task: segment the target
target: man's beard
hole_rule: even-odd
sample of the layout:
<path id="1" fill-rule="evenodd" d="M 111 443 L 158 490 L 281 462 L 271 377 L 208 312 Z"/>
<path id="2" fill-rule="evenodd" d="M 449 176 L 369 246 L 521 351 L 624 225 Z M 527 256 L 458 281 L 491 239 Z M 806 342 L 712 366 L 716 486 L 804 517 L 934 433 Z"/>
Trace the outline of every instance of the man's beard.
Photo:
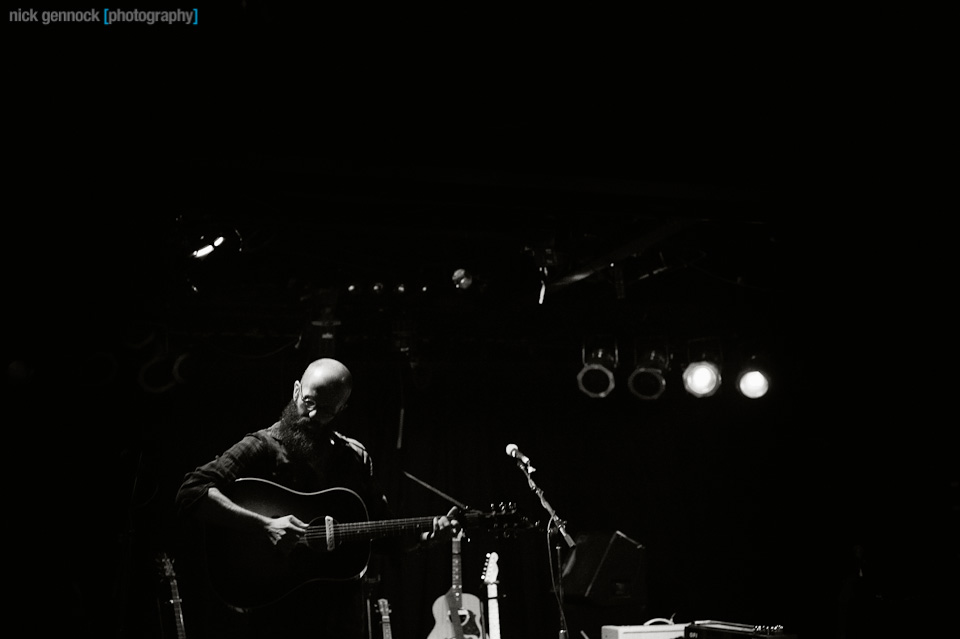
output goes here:
<path id="1" fill-rule="evenodd" d="M 291 400 L 282 411 L 280 431 L 284 444 L 291 456 L 301 459 L 310 460 L 314 458 L 327 433 L 327 428 L 318 422 L 311 421 L 309 417 L 300 415 L 295 401 Z"/>

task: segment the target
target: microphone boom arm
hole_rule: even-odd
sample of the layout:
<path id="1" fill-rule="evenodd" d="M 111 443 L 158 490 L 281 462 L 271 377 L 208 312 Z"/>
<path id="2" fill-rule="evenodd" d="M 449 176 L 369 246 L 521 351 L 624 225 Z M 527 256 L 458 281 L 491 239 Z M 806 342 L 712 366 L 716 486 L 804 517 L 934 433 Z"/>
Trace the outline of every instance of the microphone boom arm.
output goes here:
<path id="1" fill-rule="evenodd" d="M 569 548 L 575 547 L 575 542 L 566 530 L 566 524 L 559 517 L 554 509 L 549 503 L 545 497 L 543 491 L 537 486 L 532 477 L 531 474 L 535 469 L 523 463 L 518 459 L 517 464 L 524 473 L 527 478 L 528 484 L 530 488 L 538 497 L 542 505 L 549 515 L 551 523 L 563 538 Z"/>
<path id="2" fill-rule="evenodd" d="M 469 506 L 457 500 L 409 473 L 409 472 L 404 471 L 404 475 L 453 504 L 458 507 L 462 511 L 468 511 L 472 510 Z"/>

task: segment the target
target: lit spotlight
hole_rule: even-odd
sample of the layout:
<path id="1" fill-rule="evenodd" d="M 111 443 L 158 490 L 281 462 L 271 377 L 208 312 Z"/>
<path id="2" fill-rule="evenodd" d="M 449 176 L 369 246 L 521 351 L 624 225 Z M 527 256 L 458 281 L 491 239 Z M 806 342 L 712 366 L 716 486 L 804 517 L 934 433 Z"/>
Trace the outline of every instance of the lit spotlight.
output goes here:
<path id="1" fill-rule="evenodd" d="M 684 371 L 682 376 L 685 388 L 689 393 L 697 397 L 707 397 L 712 395 L 719 389 L 721 382 L 721 377 L 719 369 L 714 363 L 705 360 L 690 363 Z"/>
<path id="2" fill-rule="evenodd" d="M 214 245 L 210 244 L 206 244 L 192 253 L 192 257 L 199 259 L 204 258 L 209 255 L 214 251 Z"/>
<path id="3" fill-rule="evenodd" d="M 198 260 L 202 260 L 214 254 L 217 249 L 222 253 L 228 249 L 232 253 L 238 253 L 242 251 L 242 238 L 237 230 L 232 229 L 225 233 L 204 233 L 192 241 L 193 246 L 199 247 L 189 253 L 191 257 Z"/>
<path id="4" fill-rule="evenodd" d="M 762 364 L 754 357 L 748 361 L 746 366 L 739 372 L 737 383 L 737 387 L 740 393 L 744 396 L 751 399 L 757 399 L 763 397 L 768 392 L 770 380 L 767 372 Z"/>
<path id="5" fill-rule="evenodd" d="M 230 263 L 240 259 L 243 249 L 243 238 L 239 230 L 229 222 L 208 218 L 195 221 L 182 216 L 177 219 L 178 228 L 176 232 L 177 241 L 181 248 L 178 258 L 181 262 L 186 285 L 192 293 L 211 290 L 225 283 L 234 274 L 231 270 Z"/>

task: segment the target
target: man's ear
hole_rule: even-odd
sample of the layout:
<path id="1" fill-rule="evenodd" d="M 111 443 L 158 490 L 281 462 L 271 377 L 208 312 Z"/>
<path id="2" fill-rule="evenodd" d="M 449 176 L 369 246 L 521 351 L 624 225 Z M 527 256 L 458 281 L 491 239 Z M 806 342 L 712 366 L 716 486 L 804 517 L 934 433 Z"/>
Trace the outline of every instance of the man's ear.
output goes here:
<path id="1" fill-rule="evenodd" d="M 300 386 L 300 382 L 301 381 L 297 380 L 294 382 L 292 398 L 295 402 Z"/>

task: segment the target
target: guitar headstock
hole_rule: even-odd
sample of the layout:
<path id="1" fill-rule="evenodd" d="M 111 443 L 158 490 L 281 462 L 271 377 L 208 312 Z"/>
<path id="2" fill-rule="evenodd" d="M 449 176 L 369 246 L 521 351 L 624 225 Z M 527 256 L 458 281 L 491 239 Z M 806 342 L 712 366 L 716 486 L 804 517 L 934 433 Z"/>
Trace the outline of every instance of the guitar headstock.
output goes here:
<path id="1" fill-rule="evenodd" d="M 173 579 L 176 576 L 174 571 L 172 559 L 165 553 L 161 553 L 157 558 L 157 562 L 163 576 L 169 579 Z"/>
<path id="2" fill-rule="evenodd" d="M 482 579 L 485 584 L 492 584 L 497 583 L 498 575 L 499 571 L 498 566 L 498 552 L 491 552 L 486 554 L 486 559 L 483 571 Z"/>
<path id="3" fill-rule="evenodd" d="M 378 611 L 382 618 L 386 619 L 389 617 L 390 611 L 388 600 L 384 598 L 380 598 L 378 601 Z"/>
<path id="4" fill-rule="evenodd" d="M 535 527 L 535 525 L 518 513 L 516 503 L 503 503 L 493 504 L 488 512 L 472 511 L 465 513 L 464 518 L 468 524 L 482 528 L 499 536 L 509 536 L 515 532 Z"/>

